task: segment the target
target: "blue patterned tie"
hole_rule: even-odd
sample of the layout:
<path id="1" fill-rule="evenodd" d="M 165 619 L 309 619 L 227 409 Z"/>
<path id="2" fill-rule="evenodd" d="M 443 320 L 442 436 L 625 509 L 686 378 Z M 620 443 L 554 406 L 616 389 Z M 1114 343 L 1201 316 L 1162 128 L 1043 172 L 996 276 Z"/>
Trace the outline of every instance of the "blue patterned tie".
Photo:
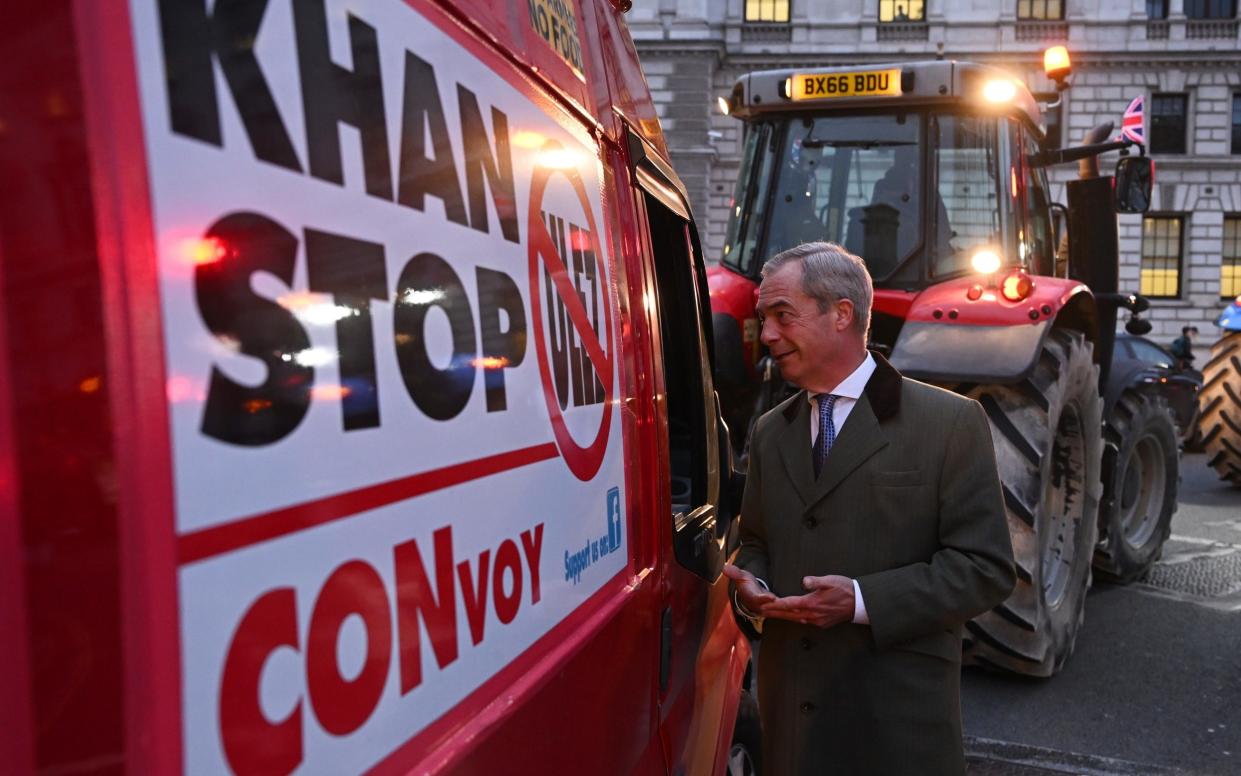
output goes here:
<path id="1" fill-rule="evenodd" d="M 814 459 L 814 470 L 816 478 L 819 476 L 835 439 L 836 433 L 833 417 L 834 404 L 838 397 L 833 394 L 818 394 L 819 420 L 819 431 L 813 451 Z"/>

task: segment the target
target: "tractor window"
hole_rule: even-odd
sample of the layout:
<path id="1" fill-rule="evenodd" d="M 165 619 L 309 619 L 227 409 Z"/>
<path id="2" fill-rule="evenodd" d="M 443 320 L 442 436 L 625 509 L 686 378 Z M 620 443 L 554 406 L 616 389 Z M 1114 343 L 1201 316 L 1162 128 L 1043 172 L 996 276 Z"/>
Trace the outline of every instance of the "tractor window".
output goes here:
<path id="1" fill-rule="evenodd" d="M 1055 250 L 1047 190 L 1045 168 L 1035 168 L 1023 163 L 1021 167 L 1025 172 L 1024 208 L 1026 215 L 1025 228 L 1029 234 L 1024 235 L 1027 254 L 1025 263 L 1038 275 L 1050 275 L 1054 273 L 1054 258 Z M 1024 151 L 1027 157 L 1037 154 L 1040 150 L 1037 140 L 1028 132 L 1023 132 Z"/>
<path id="2" fill-rule="evenodd" d="M 935 117 L 934 133 L 937 139 L 934 150 L 935 191 L 938 200 L 934 225 L 936 253 L 933 266 L 935 275 L 951 274 L 969 270 L 971 257 L 978 249 L 991 248 L 1012 263 L 1010 251 L 1012 224 L 1008 209 L 1000 209 L 1002 200 L 1000 142 L 999 120 L 995 118 L 943 114 Z"/>
<path id="3" fill-rule="evenodd" d="M 921 119 L 917 113 L 897 113 L 800 119 L 789 122 L 784 139 L 783 152 L 765 251 L 768 257 L 804 242 L 829 241 L 842 244 L 850 251 L 863 257 L 876 280 L 888 277 L 921 243 L 922 195 Z"/>
<path id="4" fill-rule="evenodd" d="M 730 202 L 729 218 L 722 262 L 748 277 L 755 268 L 755 249 L 766 204 L 774 153 L 772 128 L 768 123 L 749 127 L 745 137 L 742 161 L 733 196 Z"/>

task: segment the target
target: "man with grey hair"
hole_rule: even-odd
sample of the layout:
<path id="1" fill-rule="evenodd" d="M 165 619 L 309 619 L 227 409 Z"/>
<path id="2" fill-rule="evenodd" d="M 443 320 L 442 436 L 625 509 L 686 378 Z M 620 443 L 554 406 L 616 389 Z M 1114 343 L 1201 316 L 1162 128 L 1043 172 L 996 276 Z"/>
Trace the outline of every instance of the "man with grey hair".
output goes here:
<path id="1" fill-rule="evenodd" d="M 808 243 L 778 254 L 764 266 L 758 304 L 763 342 L 786 380 L 803 390 L 760 418 L 753 433 L 741 521 L 741 549 L 725 573 L 732 579 L 738 612 L 763 624 L 757 689 L 764 733 L 765 774 L 962 774 L 964 770 L 959 701 L 960 641 L 964 622 L 1004 601 L 1015 583 L 1011 546 L 988 422 L 978 402 L 905 378 L 865 344 L 874 289 L 863 261 L 833 243 Z"/>

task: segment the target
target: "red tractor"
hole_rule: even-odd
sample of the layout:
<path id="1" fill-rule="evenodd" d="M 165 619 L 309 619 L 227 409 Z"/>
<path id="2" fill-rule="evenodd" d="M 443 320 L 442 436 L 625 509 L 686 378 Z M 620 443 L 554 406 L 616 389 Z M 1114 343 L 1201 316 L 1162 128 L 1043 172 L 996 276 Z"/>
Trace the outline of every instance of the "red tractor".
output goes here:
<path id="1" fill-rule="evenodd" d="M 905 374 L 976 398 L 990 417 L 1017 563 L 1018 585 L 1010 600 L 969 624 L 964 648 L 967 661 L 1021 674 L 1050 676 L 1064 664 L 1074 646 L 1093 569 L 1121 582 L 1137 578 L 1157 559 L 1175 509 L 1179 459 L 1174 421 L 1160 396 L 1109 371 L 1119 308 L 1128 308 L 1130 332 L 1148 332 L 1142 297 L 1119 294 L 1116 212 L 1144 212 L 1150 199 L 1153 167 L 1140 144 L 1127 140 L 1105 142 L 1112 127 L 1099 127 L 1086 145 L 1059 151 L 1046 144 L 1039 105 L 1024 85 L 997 68 L 952 60 L 848 68 L 836 67 L 755 72 L 739 78 L 726 102 L 727 113 L 745 122 L 744 149 L 721 262 L 708 273 L 716 336 L 717 383 L 728 389 L 726 412 L 739 436 L 787 391 L 770 361 L 763 358 L 754 303 L 762 262 L 782 250 L 807 241 L 833 241 L 864 258 L 876 283 L 870 343 Z M 1081 160 L 1084 176 L 1067 184 L 1068 208 L 1050 201 L 1046 167 Z M 1067 52 L 1049 51 L 1048 74 L 1064 89 L 1069 71 Z M 1097 156 L 1121 150 L 1114 178 L 1097 176 Z"/>

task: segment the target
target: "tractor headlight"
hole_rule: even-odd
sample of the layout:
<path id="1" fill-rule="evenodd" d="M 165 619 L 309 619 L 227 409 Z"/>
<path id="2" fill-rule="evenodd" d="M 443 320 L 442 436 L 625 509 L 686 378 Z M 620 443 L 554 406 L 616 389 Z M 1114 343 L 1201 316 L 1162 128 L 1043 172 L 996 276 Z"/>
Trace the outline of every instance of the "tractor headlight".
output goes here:
<path id="1" fill-rule="evenodd" d="M 990 249 L 981 249 L 973 254 L 971 258 L 971 265 L 976 272 L 989 275 L 995 273 L 1001 267 L 1001 260 L 998 254 L 994 251 Z"/>
<path id="2" fill-rule="evenodd" d="M 984 84 L 982 92 L 984 99 L 992 103 L 1009 103 L 1014 99 L 1017 93 L 1017 88 L 1015 83 L 1011 79 L 1003 78 L 996 78 L 988 81 Z"/>

